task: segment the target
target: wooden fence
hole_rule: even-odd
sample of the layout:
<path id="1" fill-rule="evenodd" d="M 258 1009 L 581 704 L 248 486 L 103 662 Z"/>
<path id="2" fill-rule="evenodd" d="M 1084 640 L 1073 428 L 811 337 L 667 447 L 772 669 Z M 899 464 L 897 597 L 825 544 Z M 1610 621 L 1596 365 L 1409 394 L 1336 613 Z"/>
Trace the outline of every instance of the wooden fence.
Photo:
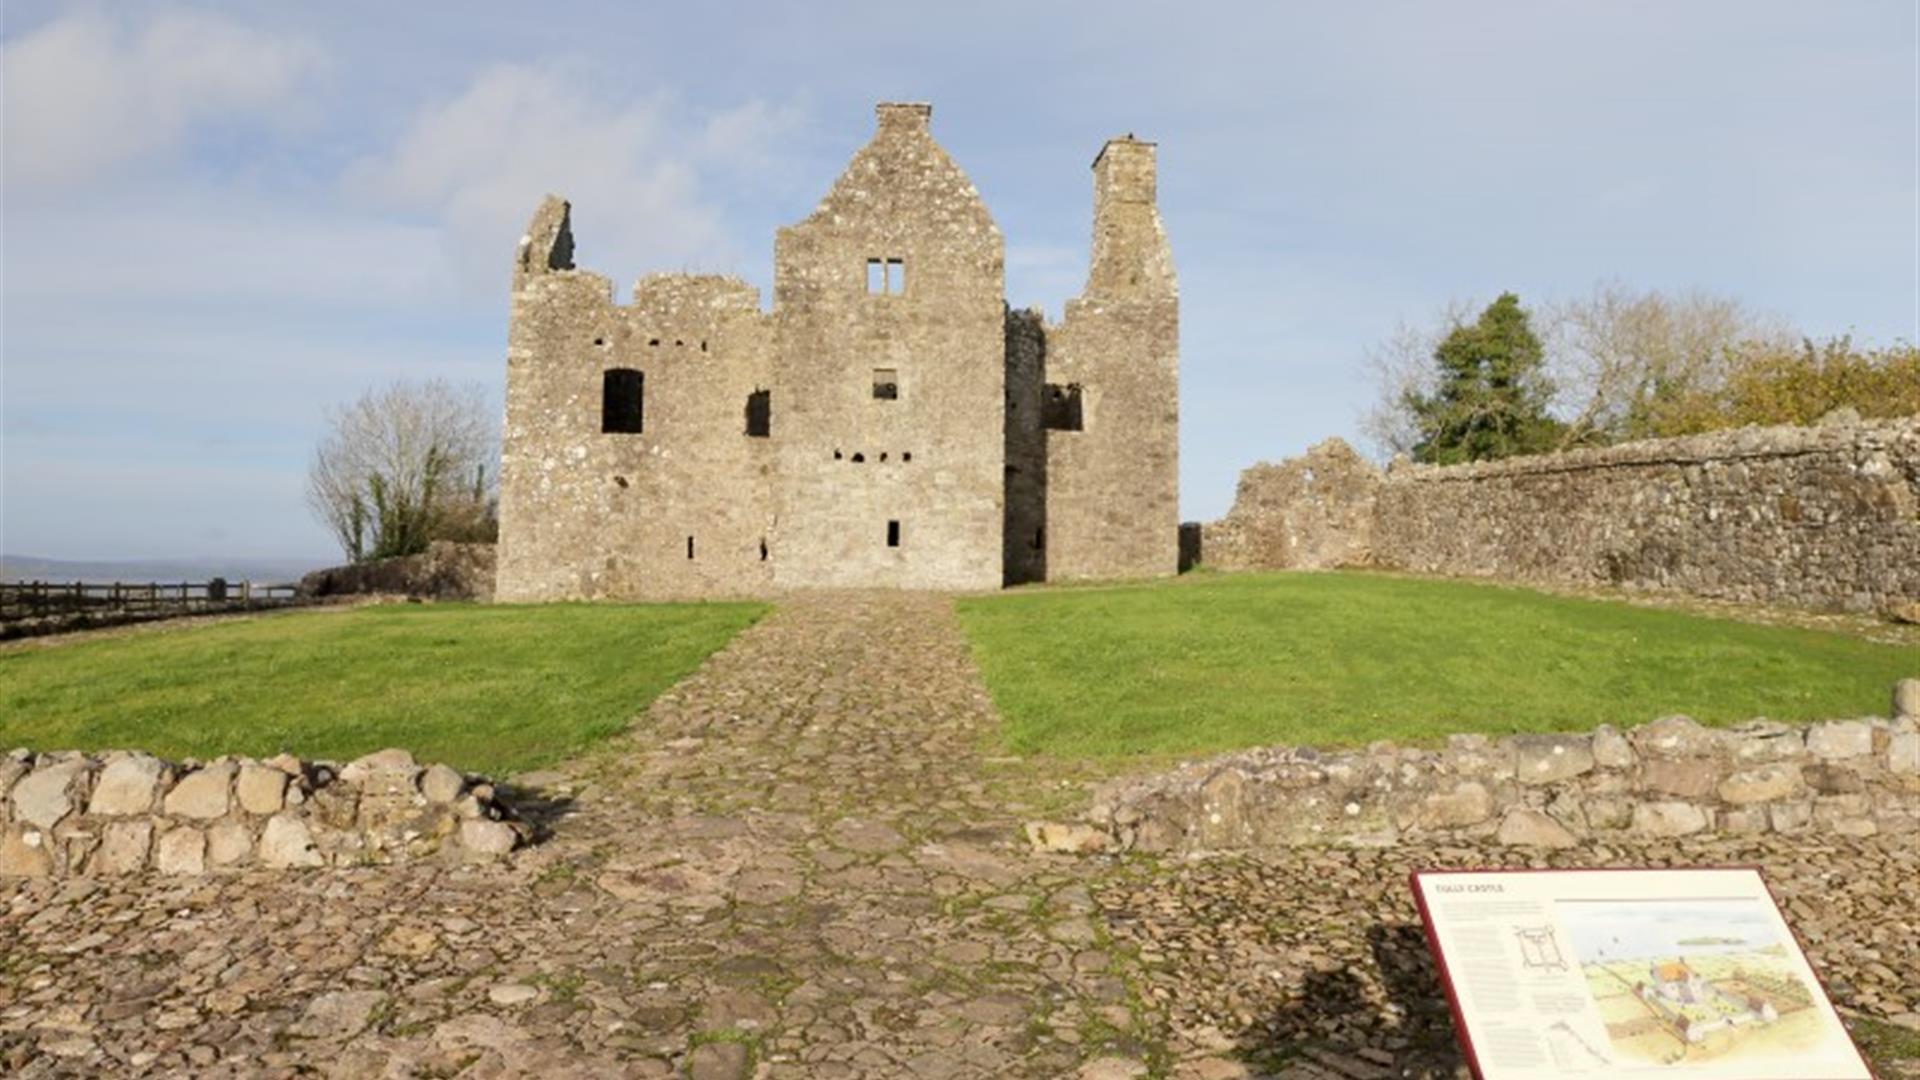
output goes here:
<path id="1" fill-rule="evenodd" d="M 0 582 L 0 621 L 37 617 L 85 614 L 142 616 L 250 609 L 288 605 L 298 601 L 295 584 L 258 584 L 248 581 L 230 582 L 217 578 L 204 582 L 159 583 L 25 582 Z"/>

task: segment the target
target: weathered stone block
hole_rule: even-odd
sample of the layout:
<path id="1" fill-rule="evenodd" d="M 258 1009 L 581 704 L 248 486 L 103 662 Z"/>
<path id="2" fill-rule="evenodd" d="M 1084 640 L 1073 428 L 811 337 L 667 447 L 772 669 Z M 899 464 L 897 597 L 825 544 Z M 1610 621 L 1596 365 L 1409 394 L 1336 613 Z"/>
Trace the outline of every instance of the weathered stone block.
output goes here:
<path id="1" fill-rule="evenodd" d="M 1773 722 L 1761 722 L 1743 725 L 1725 733 L 1724 738 L 1733 761 L 1738 765 L 1753 763 L 1786 760 L 1805 754 L 1805 738 L 1798 728 Z"/>
<path id="2" fill-rule="evenodd" d="M 1522 784 L 1537 785 L 1560 782 L 1589 771 L 1595 766 L 1590 741 L 1586 736 L 1570 735 L 1524 735 L 1513 737 L 1510 741 L 1514 755 L 1514 775 Z"/>
<path id="3" fill-rule="evenodd" d="M 1598 830 L 1607 829 L 1625 829 L 1631 825 L 1633 803 L 1624 798 L 1603 796 L 1587 798 L 1583 803 L 1589 828 Z"/>
<path id="4" fill-rule="evenodd" d="M 178 826 L 162 834 L 159 839 L 155 855 L 155 867 L 160 873 L 176 875 L 197 875 L 205 872 L 206 836 L 198 829 L 191 826 Z"/>
<path id="5" fill-rule="evenodd" d="M 0 832 L 0 876 L 45 877 L 50 875 L 54 868 L 51 847 L 52 835 L 32 825 L 14 824 Z"/>
<path id="6" fill-rule="evenodd" d="M 95 787 L 87 808 L 89 815 L 122 816 L 151 813 L 156 807 L 165 783 L 167 770 L 165 764 L 150 755 L 136 753 L 115 756 L 107 762 Z"/>
<path id="7" fill-rule="evenodd" d="M 1815 756 L 1823 759 L 1838 760 L 1870 755 L 1873 748 L 1873 733 L 1871 725 L 1859 720 L 1843 720 L 1816 724 L 1809 728 L 1807 734 L 1807 749 Z"/>
<path id="8" fill-rule="evenodd" d="M 1602 725 L 1595 732 L 1592 738 L 1591 750 L 1595 764 L 1599 767 L 1607 769 L 1623 769 L 1631 767 L 1635 761 L 1635 754 L 1628 739 L 1610 725 Z"/>
<path id="9" fill-rule="evenodd" d="M 1886 758 L 1886 768 L 1891 773 L 1905 775 L 1920 774 L 1920 734 L 1908 733 L 1899 733 L 1892 736 L 1889 742 Z"/>
<path id="10" fill-rule="evenodd" d="M 1718 785 L 1718 795 L 1726 802 L 1737 804 L 1768 802 L 1779 799 L 1799 797 L 1806 791 L 1801 771 L 1790 764 L 1770 764 L 1740 771 L 1730 775 Z"/>
<path id="11" fill-rule="evenodd" d="M 507 823 L 483 819 L 463 819 L 460 828 L 460 843 L 462 848 L 478 855 L 490 857 L 504 856 L 512 852 L 519 842 L 519 834 Z"/>
<path id="12" fill-rule="evenodd" d="M 1716 751 L 1717 743 L 1714 733 L 1684 715 L 1675 715 L 1661 718 L 1632 730 L 1629 735 L 1629 740 L 1640 755 L 1671 758 L 1702 757 Z"/>
<path id="13" fill-rule="evenodd" d="M 1700 807 L 1690 803 L 1673 801 L 1639 803 L 1633 810 L 1632 830 L 1642 835 L 1656 837 L 1674 837 L 1688 835 L 1705 830 L 1710 825 L 1707 815 Z"/>
<path id="14" fill-rule="evenodd" d="M 1033 821 L 1025 824 L 1025 831 L 1031 847 L 1038 852 L 1079 855 L 1096 853 L 1106 850 L 1109 845 L 1109 836 L 1089 825 Z"/>
<path id="15" fill-rule="evenodd" d="M 448 804 L 456 801 L 465 789 L 465 780 L 459 772 L 443 764 L 436 764 L 427 768 L 420 776 L 420 791 L 431 803 Z"/>
<path id="16" fill-rule="evenodd" d="M 285 771 L 267 764 L 249 762 L 240 767 L 235 787 L 236 796 L 242 809 L 250 814 L 264 816 L 278 813 L 284 806 L 285 794 L 290 778 Z"/>
<path id="17" fill-rule="evenodd" d="M 1736 835 L 1768 832 L 1770 820 L 1766 807 L 1753 806 L 1734 809 L 1723 812 L 1719 819 L 1719 827 L 1722 832 Z"/>
<path id="18" fill-rule="evenodd" d="M 207 820 L 223 817 L 228 813 L 231 804 L 230 789 L 235 770 L 233 762 L 221 760 L 210 763 L 180 779 L 162 801 L 164 812 L 170 816 Z"/>
<path id="19" fill-rule="evenodd" d="M 1451 829 L 1475 825 L 1490 819 L 1493 809 L 1493 799 L 1485 786 L 1477 782 L 1467 781 L 1455 784 L 1450 790 L 1428 794 L 1422 801 L 1415 817 L 1415 824 L 1422 829 Z"/>
<path id="20" fill-rule="evenodd" d="M 1859 771 L 1846 765 L 1835 764 L 1803 765 L 1802 776 L 1807 786 L 1820 795 L 1854 794 L 1866 790 L 1866 781 Z"/>
<path id="21" fill-rule="evenodd" d="M 268 819 L 259 841 L 258 855 L 262 864 L 271 867 L 310 867 L 323 865 L 325 861 L 317 848 L 307 823 L 299 818 L 284 813 Z"/>
<path id="22" fill-rule="evenodd" d="M 49 830 L 76 810 L 75 790 L 86 769 L 86 761 L 76 758 L 40 764 L 34 771 L 15 783 L 11 796 L 13 820 Z"/>
<path id="23" fill-rule="evenodd" d="M 1712 793 L 1719 776 L 1719 769 L 1710 758 L 1652 758 L 1642 763 L 1642 784 L 1648 792 L 1679 796 L 1685 798 L 1703 798 Z"/>
<path id="24" fill-rule="evenodd" d="M 207 830 L 207 859 L 210 865 L 220 867 L 231 866 L 244 861 L 253 853 L 253 839 L 250 830 L 244 822 L 230 818 L 216 823 Z"/>
<path id="25" fill-rule="evenodd" d="M 1904 678 L 1897 681 L 1893 691 L 1892 714 L 1894 718 L 1907 717 L 1920 717 L 1920 678 Z"/>
<path id="26" fill-rule="evenodd" d="M 1579 839 L 1563 825 L 1546 814 L 1533 810 L 1515 808 L 1509 810 L 1501 822 L 1495 838 L 1502 845 L 1531 847 L 1564 848 L 1576 845 Z"/>
<path id="27" fill-rule="evenodd" d="M 146 866 L 152 844 L 153 824 L 148 819 L 108 822 L 102 830 L 102 842 L 90 868 L 93 872 L 103 874 L 118 874 L 138 872 Z"/>
<path id="28" fill-rule="evenodd" d="M 1811 827 L 1813 819 L 1811 800 L 1774 803 L 1768 807 L 1770 822 L 1774 831 L 1785 834 L 1790 834 L 1802 832 Z"/>

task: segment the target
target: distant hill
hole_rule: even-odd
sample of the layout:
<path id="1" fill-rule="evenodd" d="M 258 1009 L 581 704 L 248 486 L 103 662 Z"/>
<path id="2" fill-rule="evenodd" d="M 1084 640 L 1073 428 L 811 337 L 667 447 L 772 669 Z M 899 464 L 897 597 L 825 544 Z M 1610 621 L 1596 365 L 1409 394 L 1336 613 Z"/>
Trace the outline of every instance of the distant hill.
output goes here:
<path id="1" fill-rule="evenodd" d="M 165 582 L 198 582 L 221 576 L 230 581 L 250 580 L 259 583 L 282 583 L 296 581 L 302 574 L 338 562 L 324 558 L 277 558 L 213 557 L 170 559 L 114 560 L 59 560 L 27 555 L 0 554 L 0 581 Z"/>

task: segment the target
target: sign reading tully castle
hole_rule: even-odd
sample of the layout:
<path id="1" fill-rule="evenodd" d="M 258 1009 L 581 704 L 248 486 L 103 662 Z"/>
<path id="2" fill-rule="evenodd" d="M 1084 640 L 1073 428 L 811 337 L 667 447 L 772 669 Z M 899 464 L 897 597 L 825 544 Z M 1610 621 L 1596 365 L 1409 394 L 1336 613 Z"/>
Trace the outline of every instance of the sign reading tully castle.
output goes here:
<path id="1" fill-rule="evenodd" d="M 1092 258 L 1086 287 L 1056 326 L 1004 302 L 1004 239 L 972 184 L 930 134 L 926 104 L 880 104 L 877 130 L 808 218 L 776 234 L 773 308 L 762 311 L 758 291 L 738 278 L 668 273 L 641 278 L 628 305 L 615 304 L 609 279 L 573 267 L 568 203 L 549 196 L 521 240 L 513 279 L 500 507 L 498 599 L 744 597 L 794 587 L 994 588 L 1018 582 L 1173 575 L 1177 562 L 1177 284 L 1156 204 L 1155 145 L 1128 137 L 1108 141 L 1095 160 Z"/>

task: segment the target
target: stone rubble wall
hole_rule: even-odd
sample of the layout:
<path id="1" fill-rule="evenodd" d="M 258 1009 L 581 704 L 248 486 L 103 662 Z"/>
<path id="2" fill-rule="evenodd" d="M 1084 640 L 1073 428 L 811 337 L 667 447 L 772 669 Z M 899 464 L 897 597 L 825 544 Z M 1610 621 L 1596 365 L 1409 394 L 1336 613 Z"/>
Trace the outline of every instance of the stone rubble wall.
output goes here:
<path id="1" fill-rule="evenodd" d="M 315 598 L 345 595 L 387 594 L 421 597 L 442 600 L 468 600 L 489 601 L 493 599 L 496 561 L 494 544 L 433 541 L 426 552 L 328 568 L 310 573 L 302 577 L 299 588 L 302 597 Z"/>
<path id="2" fill-rule="evenodd" d="M 14 752 L 0 758 L 0 876 L 104 876 L 150 870 L 181 876 L 258 867 L 274 869 L 404 862 L 431 857 L 487 862 L 505 856 L 530 838 L 530 829 L 497 800 L 491 784 L 439 764 L 422 767 L 404 750 L 382 750 L 342 766 L 283 755 L 264 761 L 227 756 L 204 763 L 166 761 L 141 752 Z"/>
<path id="3" fill-rule="evenodd" d="M 1101 790 L 1084 826 L 1036 824 L 1028 829 L 1037 847 L 1073 851 L 1123 849 L 1176 854 L 1289 848 L 1304 845 L 1369 846 L 1452 838 L 1525 847 L 1563 847 L 1615 838 L 1662 838 L 1688 835 L 1821 832 L 1852 836 L 1920 833 L 1920 679 L 1905 679 L 1895 688 L 1893 718 L 1842 719 L 1796 726 L 1762 720 L 1724 729 L 1707 728 L 1683 716 L 1667 717 L 1622 733 L 1607 725 L 1586 734 L 1456 735 L 1440 749 L 1403 748 L 1384 742 L 1348 753 L 1279 746 L 1229 754 L 1149 777 L 1115 781 Z"/>
<path id="4" fill-rule="evenodd" d="M 1510 580 L 1676 592 L 1728 600 L 1852 611 L 1888 611 L 1920 599 L 1920 418 L 1743 429 L 1443 468 L 1398 464 L 1381 473 L 1336 439 L 1291 462 L 1257 465 L 1243 473 L 1235 505 L 1226 517 L 1204 528 L 1202 561 L 1219 569 L 1370 567 Z"/>

